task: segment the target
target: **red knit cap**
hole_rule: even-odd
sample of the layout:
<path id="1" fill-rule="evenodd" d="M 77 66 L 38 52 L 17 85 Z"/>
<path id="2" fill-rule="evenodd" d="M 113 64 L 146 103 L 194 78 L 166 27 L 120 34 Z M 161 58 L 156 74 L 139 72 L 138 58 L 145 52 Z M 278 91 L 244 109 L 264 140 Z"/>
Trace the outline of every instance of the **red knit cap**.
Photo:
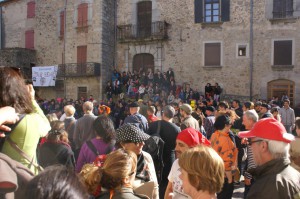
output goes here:
<path id="1" fill-rule="evenodd" d="M 203 144 L 207 146 L 210 146 L 210 141 L 198 131 L 191 127 L 185 129 L 178 134 L 177 139 L 182 141 L 188 145 L 189 147 L 193 147 L 200 144 Z"/>

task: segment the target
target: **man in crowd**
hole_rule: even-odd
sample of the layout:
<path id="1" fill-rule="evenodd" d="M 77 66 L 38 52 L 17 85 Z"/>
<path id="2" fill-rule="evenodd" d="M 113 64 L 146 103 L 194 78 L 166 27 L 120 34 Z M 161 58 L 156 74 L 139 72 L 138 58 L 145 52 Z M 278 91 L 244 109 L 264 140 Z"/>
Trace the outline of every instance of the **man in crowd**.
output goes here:
<path id="1" fill-rule="evenodd" d="M 171 169 L 173 163 L 175 159 L 175 155 L 174 151 L 176 143 L 176 138 L 179 132 L 180 132 L 180 128 L 172 122 L 173 118 L 175 114 L 175 110 L 172 106 L 168 105 L 164 107 L 163 111 L 162 120 L 154 122 L 149 124 L 149 128 L 148 133 L 150 135 L 155 135 L 161 137 L 161 139 L 165 142 L 163 150 L 163 160 L 164 166 L 162 174 L 162 178 L 159 189 L 160 194 L 160 198 L 164 197 L 165 190 L 167 186 L 168 182 L 168 175 Z"/>
<path id="2" fill-rule="evenodd" d="M 97 118 L 93 113 L 93 103 L 89 101 L 86 101 L 83 105 L 84 116 L 78 119 L 75 126 L 75 131 L 73 137 L 73 138 L 75 145 L 75 152 L 74 150 L 75 158 L 77 158 L 78 157 L 80 150 L 81 147 L 84 142 L 93 138 L 96 136 L 93 127 L 93 123 L 96 118 Z"/>
<path id="3" fill-rule="evenodd" d="M 273 118 L 264 118 L 257 122 L 250 131 L 240 132 L 239 136 L 243 138 L 248 138 L 248 141 L 253 153 L 254 160 L 257 166 L 253 169 L 248 170 L 255 177 L 256 181 L 252 186 L 247 196 L 248 199 L 267 198 L 277 199 L 286 198 L 299 198 L 300 194 L 300 173 L 292 167 L 290 165 L 289 152 L 290 142 L 294 140 L 294 136 L 288 133 L 283 125 Z"/>
<path id="4" fill-rule="evenodd" d="M 67 131 L 69 140 L 71 144 L 72 149 L 75 150 L 75 144 L 73 138 L 75 129 L 76 121 L 75 116 L 74 118 L 75 110 L 74 106 L 70 105 L 66 105 L 64 108 L 64 111 L 66 116 L 64 120 L 65 130 Z"/>
<path id="5" fill-rule="evenodd" d="M 190 148 L 194 147 L 200 144 L 204 144 L 208 146 L 210 146 L 210 142 L 198 131 L 197 131 L 193 128 L 190 127 L 185 129 L 178 134 L 176 141 L 176 146 L 175 150 L 177 158 L 184 152 Z M 171 198 L 181 199 L 188 198 L 188 196 L 183 192 L 182 181 L 179 177 L 181 174 L 180 168 L 178 163 L 178 159 L 174 161 L 174 162 L 168 177 L 169 180 L 167 188 L 165 194 L 165 199 L 173 199 Z"/>
<path id="6" fill-rule="evenodd" d="M 185 129 L 186 128 L 191 127 L 197 130 L 198 131 L 200 130 L 199 123 L 196 119 L 192 117 L 192 107 L 188 104 L 183 104 L 179 107 L 180 109 L 180 113 L 182 118 L 183 118 L 180 125 L 181 130 Z"/>
<path id="7" fill-rule="evenodd" d="M 214 116 L 215 108 L 213 106 L 209 106 L 207 107 L 205 112 L 207 116 L 204 120 L 204 128 L 207 135 L 207 137 L 209 140 L 211 136 L 214 132 L 215 114 Z"/>
<path id="8" fill-rule="evenodd" d="M 254 182 L 254 180 L 252 176 L 247 170 L 249 169 L 249 170 L 256 167 L 253 157 L 253 155 L 251 147 L 247 146 L 247 157 L 246 166 L 244 174 L 244 181 L 245 185 L 244 198 L 246 198 L 251 186 Z M 244 125 L 246 130 L 251 130 L 254 125 L 259 119 L 259 117 L 256 111 L 254 110 L 248 110 L 244 112 L 243 119 L 243 125 Z"/>
<path id="9" fill-rule="evenodd" d="M 261 106 L 260 114 L 261 113 L 262 114 L 261 118 L 268 118 L 273 117 L 273 116 L 270 111 L 271 107 L 271 106 L 265 103 L 264 102 Z"/>
<path id="10" fill-rule="evenodd" d="M 281 121 L 283 124 L 285 128 L 288 133 L 292 133 L 292 129 L 294 128 L 295 122 L 295 115 L 294 111 L 290 106 L 290 101 L 287 99 L 285 99 L 283 103 L 283 107 L 279 110 L 279 112 L 281 116 Z"/>
<path id="11" fill-rule="evenodd" d="M 125 118 L 124 123 L 125 124 L 130 123 L 134 124 L 138 127 L 145 132 L 149 131 L 148 130 L 148 122 L 146 118 L 142 115 L 139 112 L 140 108 L 138 103 L 136 102 L 132 102 L 129 106 L 130 115 Z"/>

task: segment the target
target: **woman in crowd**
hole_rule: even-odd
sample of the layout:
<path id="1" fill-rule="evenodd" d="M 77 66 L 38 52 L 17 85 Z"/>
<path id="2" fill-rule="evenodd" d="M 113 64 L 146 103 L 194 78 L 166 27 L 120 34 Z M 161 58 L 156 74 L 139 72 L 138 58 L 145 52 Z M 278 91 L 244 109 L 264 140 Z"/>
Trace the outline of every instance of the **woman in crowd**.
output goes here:
<path id="1" fill-rule="evenodd" d="M 237 157 L 238 151 L 235 145 L 234 140 L 234 139 L 230 137 L 229 132 L 232 125 L 232 121 L 228 115 L 224 114 L 223 115 L 219 115 L 216 119 L 215 124 L 214 122 L 215 133 L 212 134 L 211 139 L 210 138 L 212 148 L 216 151 L 223 160 L 224 161 L 225 169 L 225 180 L 223 186 L 222 191 L 218 193 L 217 198 L 220 199 L 227 199 L 232 197 L 233 192 L 234 188 L 233 181 L 233 176 L 232 172 L 236 171 L 237 167 Z"/>
<path id="2" fill-rule="evenodd" d="M 97 199 L 135 199 L 146 198 L 148 197 L 139 196 L 133 192 L 133 183 L 136 170 L 137 160 L 136 156 L 133 152 L 122 149 L 118 149 L 118 150 L 111 152 L 106 158 L 103 164 L 99 167 L 94 167 L 88 174 L 84 180 L 84 183 L 88 189 L 90 194 L 93 195 Z"/>
<path id="3" fill-rule="evenodd" d="M 60 121 L 54 121 L 50 123 L 50 124 L 52 128 L 47 135 L 45 143 L 43 143 L 39 149 L 38 158 L 40 165 L 45 168 L 46 167 L 57 164 L 60 164 L 73 168 L 75 167 L 75 161 L 74 154 L 69 144 L 68 135 L 66 131 L 65 132 L 64 122 Z"/>
<path id="4" fill-rule="evenodd" d="M 224 181 L 224 172 L 225 174 L 224 164 L 222 159 L 213 149 L 205 145 L 201 145 L 190 149 L 181 154 L 179 158 L 179 165 L 181 169 L 181 173 L 180 178 L 183 183 L 183 189 L 185 193 L 189 195 L 193 199 L 201 199 L 205 198 L 210 199 L 216 198 L 216 193 L 220 192 L 222 188 Z"/>
<path id="5" fill-rule="evenodd" d="M 107 154 L 114 150 L 115 138 L 115 133 L 114 126 L 112 121 L 108 116 L 104 115 L 101 115 L 97 117 L 97 118 L 93 123 L 93 127 L 96 133 L 96 137 L 91 140 L 84 143 L 81 148 L 78 159 L 77 158 L 76 171 L 78 174 L 81 170 L 84 164 L 93 162 L 96 158 L 99 155 L 103 154 Z"/>
<path id="6" fill-rule="evenodd" d="M 159 197 L 158 192 L 158 185 L 157 178 L 152 158 L 150 154 L 142 150 L 143 147 L 145 143 L 144 143 L 150 136 L 146 134 L 141 130 L 139 128 L 132 124 L 129 123 L 122 126 L 116 131 L 117 143 L 119 146 L 127 150 L 129 150 L 133 152 L 137 155 L 137 170 L 135 176 L 134 187 L 137 187 L 146 182 L 153 181 L 154 183 L 153 198 L 156 199 Z"/>
<path id="7" fill-rule="evenodd" d="M 31 180 L 27 186 L 26 192 L 23 196 L 24 199 L 87 199 L 88 195 L 84 187 L 77 176 L 74 171 L 64 166 L 60 165 L 55 165 L 49 167 L 42 172 Z"/>
<path id="8" fill-rule="evenodd" d="M 8 106 L 12 106 L 20 116 L 19 122 L 13 130 L 5 141 L 2 152 L 10 157 L 28 167 L 32 171 L 37 174 L 39 169 L 37 164 L 36 151 L 37 147 L 40 137 L 44 137 L 48 132 L 51 128 L 49 123 L 46 117 L 43 112 L 40 108 L 35 100 L 35 92 L 32 85 L 26 85 L 22 76 L 19 69 L 15 68 L 7 67 L 0 67 L 0 107 Z M 26 153 L 27 158 L 19 151 L 21 150 L 25 155 Z"/>
<path id="9" fill-rule="evenodd" d="M 275 119 L 279 122 L 281 122 L 281 117 L 279 111 L 280 108 L 278 107 L 272 107 L 271 110 L 271 114 L 273 115 L 274 119 Z"/>

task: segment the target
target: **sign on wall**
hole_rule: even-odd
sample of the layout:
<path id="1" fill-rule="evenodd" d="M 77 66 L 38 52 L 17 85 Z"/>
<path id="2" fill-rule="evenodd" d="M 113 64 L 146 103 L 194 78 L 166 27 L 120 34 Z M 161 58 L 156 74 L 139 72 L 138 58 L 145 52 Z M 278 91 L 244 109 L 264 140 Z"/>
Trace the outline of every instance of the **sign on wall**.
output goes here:
<path id="1" fill-rule="evenodd" d="M 50 66 L 36 67 L 32 67 L 32 76 L 33 86 L 42 87 L 55 86 L 56 77 L 58 69 L 58 68 L 57 64 L 56 66 Z"/>

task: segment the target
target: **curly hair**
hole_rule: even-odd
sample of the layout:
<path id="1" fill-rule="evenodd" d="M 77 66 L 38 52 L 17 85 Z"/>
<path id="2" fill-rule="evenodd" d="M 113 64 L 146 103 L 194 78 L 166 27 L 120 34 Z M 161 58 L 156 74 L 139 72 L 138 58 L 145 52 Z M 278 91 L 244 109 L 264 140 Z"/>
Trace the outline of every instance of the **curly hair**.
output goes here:
<path id="1" fill-rule="evenodd" d="M 24 113 L 28 114 L 32 112 L 33 112 L 33 108 L 30 94 L 24 81 L 24 79 L 22 75 L 18 69 L 16 71 L 14 68 L 6 67 L 2 67 L 1 65 L 0 70 L 0 107 L 9 106 L 10 106 L 14 107 L 17 113 L 24 114 Z"/>
<path id="2" fill-rule="evenodd" d="M 93 123 L 93 127 L 97 135 L 101 137 L 105 143 L 109 143 L 113 140 L 115 139 L 115 132 L 114 125 L 112 121 L 108 116 L 104 115 L 99 115 Z"/>

